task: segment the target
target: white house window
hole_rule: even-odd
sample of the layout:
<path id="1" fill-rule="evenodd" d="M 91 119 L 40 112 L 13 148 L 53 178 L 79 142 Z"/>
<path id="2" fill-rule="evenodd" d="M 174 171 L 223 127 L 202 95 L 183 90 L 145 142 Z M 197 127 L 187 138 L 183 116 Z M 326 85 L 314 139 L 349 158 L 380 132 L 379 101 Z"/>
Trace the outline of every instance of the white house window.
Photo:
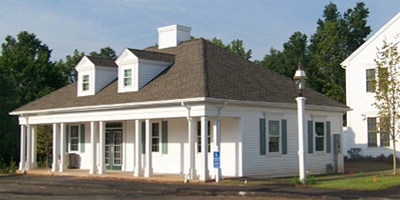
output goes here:
<path id="1" fill-rule="evenodd" d="M 376 85 L 375 76 L 375 69 L 367 69 L 366 72 L 366 91 L 369 92 L 375 92 L 375 83 Z"/>
<path id="2" fill-rule="evenodd" d="M 72 125 L 70 129 L 69 146 L 69 150 L 72 151 L 78 151 L 79 149 L 79 126 L 75 125 L 73 125 L 73 127 Z"/>
<path id="3" fill-rule="evenodd" d="M 377 121 L 375 117 L 370 117 L 368 118 L 367 119 L 368 140 L 368 146 L 371 147 L 376 147 L 377 145 Z"/>
<path id="4" fill-rule="evenodd" d="M 132 85 L 132 69 L 125 69 L 124 72 L 124 87 L 128 87 Z"/>
<path id="5" fill-rule="evenodd" d="M 201 141 L 201 121 L 198 121 L 197 126 L 197 152 L 200 153 L 201 153 L 202 144 Z M 210 121 L 208 121 L 208 134 L 207 138 L 208 142 L 208 152 L 211 152 L 211 142 L 210 125 Z"/>
<path id="6" fill-rule="evenodd" d="M 315 145 L 315 150 L 318 151 L 324 151 L 325 137 L 325 133 L 324 122 L 316 122 L 315 125 Z"/>
<path id="7" fill-rule="evenodd" d="M 85 91 L 89 91 L 89 75 L 83 75 L 82 80 L 82 90 Z"/>
<path id="8" fill-rule="evenodd" d="M 280 146 L 280 121 L 272 121 L 272 120 L 268 122 L 268 136 L 269 134 L 268 141 L 268 152 L 272 153 L 277 152 L 279 152 Z"/>
<path id="9" fill-rule="evenodd" d="M 152 123 L 152 152 L 159 152 L 160 142 L 160 132 L 159 123 Z"/>

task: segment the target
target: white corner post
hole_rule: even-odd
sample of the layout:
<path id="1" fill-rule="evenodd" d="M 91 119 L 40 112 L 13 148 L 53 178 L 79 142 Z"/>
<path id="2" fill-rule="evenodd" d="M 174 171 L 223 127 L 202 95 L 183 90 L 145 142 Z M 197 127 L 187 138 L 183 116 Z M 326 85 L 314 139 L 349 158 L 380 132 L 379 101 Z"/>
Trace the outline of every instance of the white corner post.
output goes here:
<path id="1" fill-rule="evenodd" d="M 31 159 L 31 169 L 33 169 L 37 168 L 37 126 L 35 125 L 31 125 L 31 143 L 32 149 L 31 154 L 32 152 Z"/>
<path id="2" fill-rule="evenodd" d="M 26 162 L 26 125 L 20 125 L 20 157 L 19 170 L 24 170 L 26 166 L 25 164 Z"/>
<path id="3" fill-rule="evenodd" d="M 89 172 L 91 174 L 95 174 L 97 170 L 97 160 L 96 162 L 97 154 L 96 156 L 97 138 L 96 136 L 97 132 L 97 128 L 98 126 L 96 122 L 92 121 L 91 123 L 90 121 L 90 129 L 91 147 L 91 153 L 92 151 L 91 158 L 91 164 Z"/>
<path id="4" fill-rule="evenodd" d="M 209 180 L 208 160 L 208 122 L 207 117 L 201 117 L 201 155 L 202 161 L 201 165 L 202 167 L 200 173 L 200 179 L 201 181 L 205 181 Z"/>
<path id="5" fill-rule="evenodd" d="M 99 161 L 98 174 L 104 174 L 106 173 L 105 158 L 105 123 L 102 121 L 100 121 L 99 124 Z"/>
<path id="6" fill-rule="evenodd" d="M 188 125 L 189 147 L 190 167 L 189 172 L 190 176 L 190 180 L 195 180 L 197 175 L 195 162 L 196 163 L 195 159 L 196 153 L 195 143 L 196 139 L 195 126 L 195 121 L 192 117 L 188 117 Z"/>
<path id="7" fill-rule="evenodd" d="M 58 156 L 59 148 L 57 144 L 58 142 L 58 140 L 60 128 L 58 124 L 54 123 L 53 126 L 53 147 L 52 154 L 53 159 L 52 164 L 52 170 L 50 171 L 54 172 L 58 171 L 59 167 L 58 160 Z"/>
<path id="8" fill-rule="evenodd" d="M 32 168 L 31 164 L 32 158 L 32 141 L 31 126 L 29 125 L 27 125 L 27 139 L 26 144 L 27 142 L 26 162 L 26 170 L 31 170 Z"/>
<path id="9" fill-rule="evenodd" d="M 221 153 L 220 152 L 220 121 L 220 117 L 216 117 L 214 120 L 213 133 L 214 133 L 213 137 L 214 143 L 214 151 Z M 215 168 L 215 180 L 218 184 L 220 182 L 221 176 L 221 168 L 219 167 L 217 168 Z"/>
<path id="10" fill-rule="evenodd" d="M 145 143 L 146 159 L 145 172 L 144 176 L 146 177 L 150 177 L 153 176 L 152 161 L 152 139 L 151 135 L 152 129 L 151 124 L 149 119 L 146 119 L 145 122 L 145 126 L 146 130 L 145 135 L 146 145 Z"/>
<path id="11" fill-rule="evenodd" d="M 141 133 L 142 133 L 141 126 L 141 121 L 139 120 L 135 120 L 135 163 L 134 176 L 137 177 L 143 176 L 141 164 L 142 157 L 141 148 L 141 140 L 142 142 Z"/>
<path id="12" fill-rule="evenodd" d="M 305 142 L 305 104 L 306 98 L 301 96 L 296 98 L 297 103 L 298 121 L 298 142 L 299 148 L 298 146 L 299 166 L 299 179 L 303 184 L 306 183 L 306 169 L 305 152 L 304 148 Z"/>
<path id="13" fill-rule="evenodd" d="M 66 147 L 67 149 L 66 142 L 66 127 L 64 123 L 61 123 L 60 126 L 60 163 L 59 172 L 65 172 L 66 170 Z"/>

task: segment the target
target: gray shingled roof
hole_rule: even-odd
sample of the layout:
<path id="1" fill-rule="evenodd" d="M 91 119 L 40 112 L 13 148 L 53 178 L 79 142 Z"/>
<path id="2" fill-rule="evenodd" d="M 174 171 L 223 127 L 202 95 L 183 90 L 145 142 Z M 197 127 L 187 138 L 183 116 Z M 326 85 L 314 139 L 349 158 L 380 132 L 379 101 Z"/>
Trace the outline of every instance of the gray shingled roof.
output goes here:
<path id="1" fill-rule="evenodd" d="M 89 60 L 93 62 L 93 64 L 100 66 L 109 67 L 113 67 L 117 68 L 119 66 L 115 63 L 115 59 L 103 58 L 91 56 L 86 56 Z"/>
<path id="2" fill-rule="evenodd" d="M 128 48 L 129 52 L 130 51 L 136 56 L 140 59 L 151 60 L 157 61 L 172 62 L 170 63 L 174 62 L 175 56 L 172 54 L 163 53 L 148 51 L 134 49 Z"/>
<path id="3" fill-rule="evenodd" d="M 167 69 L 137 92 L 118 93 L 117 90 L 118 85 L 116 80 L 111 83 L 95 95 L 91 96 L 77 97 L 77 87 L 76 83 L 70 84 L 58 90 L 35 101 L 27 104 L 14 111 L 24 111 L 74 107 L 96 105 L 105 105 L 138 102 L 179 99 L 202 97 L 248 101 L 253 101 L 287 103 L 296 104 L 295 100 L 297 93 L 294 81 L 242 58 L 219 47 L 203 39 L 197 39 L 195 40 L 185 41 L 176 47 L 158 50 L 157 46 L 145 49 L 146 51 L 134 50 L 135 55 L 140 52 L 144 58 L 147 51 L 159 52 L 151 55 L 154 60 L 158 55 L 161 59 L 170 58 L 171 54 L 175 56 L 174 64 Z M 307 99 L 306 104 L 345 108 L 349 107 L 324 95 L 310 89 L 306 88 L 304 95 Z"/>

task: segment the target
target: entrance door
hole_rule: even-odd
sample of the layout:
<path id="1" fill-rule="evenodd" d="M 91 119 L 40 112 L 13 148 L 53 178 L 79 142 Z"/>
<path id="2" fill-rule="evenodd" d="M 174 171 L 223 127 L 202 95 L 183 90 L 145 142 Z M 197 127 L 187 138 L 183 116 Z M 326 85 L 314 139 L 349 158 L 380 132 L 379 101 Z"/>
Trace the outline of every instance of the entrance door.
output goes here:
<path id="1" fill-rule="evenodd" d="M 121 170 L 122 160 L 122 130 L 106 130 L 105 147 L 105 160 L 106 168 L 112 170 Z"/>

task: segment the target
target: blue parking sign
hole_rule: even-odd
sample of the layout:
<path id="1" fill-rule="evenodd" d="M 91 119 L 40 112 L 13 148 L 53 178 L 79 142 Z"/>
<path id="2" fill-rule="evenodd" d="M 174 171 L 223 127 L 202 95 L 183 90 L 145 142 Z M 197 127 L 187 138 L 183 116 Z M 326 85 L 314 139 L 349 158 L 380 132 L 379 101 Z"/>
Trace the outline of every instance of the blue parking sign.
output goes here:
<path id="1" fill-rule="evenodd" d="M 214 153 L 214 168 L 220 168 L 220 152 L 216 151 Z"/>

